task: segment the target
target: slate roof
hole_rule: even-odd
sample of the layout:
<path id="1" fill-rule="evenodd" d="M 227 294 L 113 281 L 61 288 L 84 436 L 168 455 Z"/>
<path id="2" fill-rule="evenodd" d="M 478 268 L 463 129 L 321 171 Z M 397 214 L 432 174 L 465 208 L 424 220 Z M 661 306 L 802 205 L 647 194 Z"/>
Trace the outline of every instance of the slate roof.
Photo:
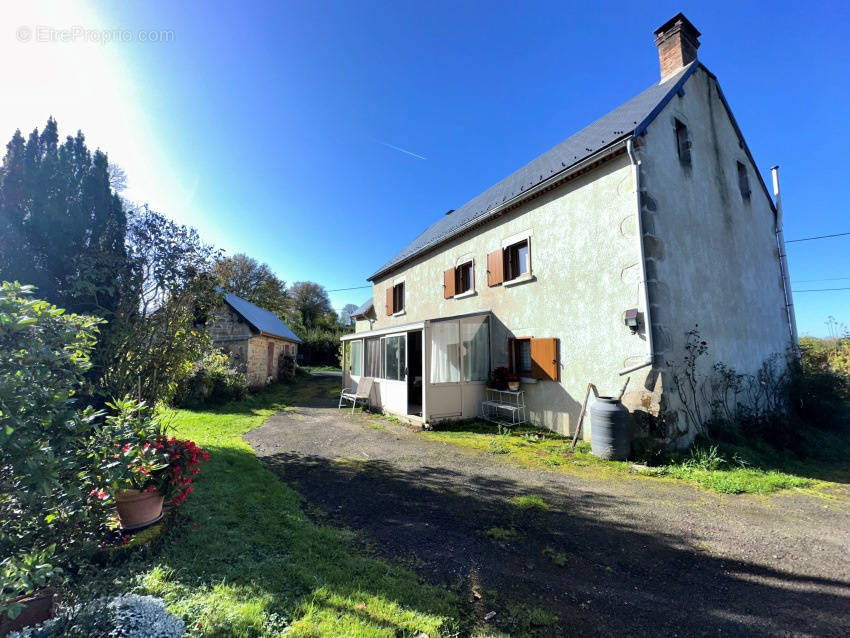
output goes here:
<path id="1" fill-rule="evenodd" d="M 565 172 L 575 165 L 611 145 L 632 135 L 640 135 L 681 87 L 687 79 L 699 66 L 699 62 L 695 61 L 662 83 L 654 84 L 630 100 L 602 117 L 454 211 L 442 217 L 369 278 L 371 280 L 457 234 L 470 224 L 484 219 L 502 205 L 523 195 L 525 191 Z"/>
<path id="2" fill-rule="evenodd" d="M 246 321 L 258 331 L 299 343 L 301 343 L 301 339 L 296 336 L 277 315 L 254 304 L 232 293 L 228 293 L 224 296 L 226 303 Z"/>
<path id="3" fill-rule="evenodd" d="M 354 312 L 350 315 L 353 317 L 361 316 L 366 314 L 369 310 L 373 308 L 373 301 L 371 298 L 365 302 Z"/>

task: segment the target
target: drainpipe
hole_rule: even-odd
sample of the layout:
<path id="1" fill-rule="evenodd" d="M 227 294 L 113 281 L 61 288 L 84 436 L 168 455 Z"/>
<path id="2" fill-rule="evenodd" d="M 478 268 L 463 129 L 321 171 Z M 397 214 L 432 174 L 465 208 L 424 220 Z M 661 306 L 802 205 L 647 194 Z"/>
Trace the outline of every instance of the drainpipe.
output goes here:
<path id="1" fill-rule="evenodd" d="M 798 336 L 786 253 L 783 229 L 783 215 L 778 174 L 779 167 L 775 166 L 771 169 L 776 212 L 775 221 L 775 232 L 780 264 L 780 271 L 782 280 L 786 311 L 790 334 L 792 351 L 799 357 Z"/>
<path id="2" fill-rule="evenodd" d="M 640 258 L 641 280 L 640 284 L 643 288 L 644 308 L 644 318 L 646 337 L 647 354 L 644 362 L 620 370 L 619 374 L 624 375 L 639 369 L 652 365 L 654 361 L 654 350 L 650 303 L 648 291 L 643 233 L 642 212 L 640 181 L 640 163 L 634 145 L 634 137 L 630 137 L 627 141 L 627 152 L 632 166 L 635 186 L 637 230 L 637 238 Z"/>

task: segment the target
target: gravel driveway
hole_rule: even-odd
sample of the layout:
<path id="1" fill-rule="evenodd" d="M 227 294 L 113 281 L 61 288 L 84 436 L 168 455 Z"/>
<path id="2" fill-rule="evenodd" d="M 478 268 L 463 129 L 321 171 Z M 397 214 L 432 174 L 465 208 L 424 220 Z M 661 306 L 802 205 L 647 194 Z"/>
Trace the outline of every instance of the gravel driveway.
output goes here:
<path id="1" fill-rule="evenodd" d="M 850 489 L 843 485 L 819 497 L 792 491 L 767 497 L 719 495 L 669 481 L 641 478 L 583 478 L 519 467 L 504 458 L 425 439 L 415 428 L 365 415 L 338 412 L 328 401 L 281 412 L 245 437 L 262 460 L 306 498 L 308 512 L 325 523 L 348 526 L 371 538 L 378 553 L 405 563 L 429 581 L 459 588 L 480 623 L 493 610 L 487 626 L 517 635 L 688 636 L 731 635 L 850 636 Z M 512 496 L 542 496 L 549 508 L 523 510 L 507 502 Z"/>

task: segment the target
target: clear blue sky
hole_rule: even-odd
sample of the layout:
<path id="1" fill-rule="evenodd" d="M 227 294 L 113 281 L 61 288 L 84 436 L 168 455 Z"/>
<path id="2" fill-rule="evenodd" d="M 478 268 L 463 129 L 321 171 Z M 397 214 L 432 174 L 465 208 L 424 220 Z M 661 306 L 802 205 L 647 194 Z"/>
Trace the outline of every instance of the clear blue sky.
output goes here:
<path id="1" fill-rule="evenodd" d="M 124 42 L 99 45 L 98 51 L 119 63 L 133 90 L 117 90 L 128 109 L 123 128 L 145 142 L 94 140 L 127 167 L 132 186 L 138 161 L 127 147 L 156 149 L 143 162 L 155 165 L 143 181 L 149 192 L 132 195 L 158 204 L 162 192 L 183 186 L 187 194 L 167 215 L 196 226 L 204 236 L 231 252 L 241 251 L 269 264 L 287 282 L 311 278 L 330 289 L 364 285 L 367 277 L 436 218 L 459 205 L 659 79 L 652 31 L 681 9 L 702 32 L 700 59 L 716 74 L 764 176 L 773 164 L 781 165 L 787 239 L 850 231 L 850 58 L 847 41 L 850 13 L 846 3 L 655 2 L 651 3 L 349 2 L 224 3 L 147 1 L 90 4 L 91 19 L 104 28 L 171 30 L 174 41 L 163 43 Z M 796 289 L 850 287 L 850 237 L 792 244 L 788 250 Z M 850 325 L 850 290 L 796 294 L 799 332 L 823 335 L 828 314 Z M 371 292 L 367 289 L 331 295 L 335 307 L 364 301 Z M 73 132 L 81 123 L 63 120 L 61 108 L 57 115 L 63 132 Z M 35 122 L 20 122 L 22 129 L 42 122 L 47 114 L 31 108 Z M 26 19 L 49 22 L 61 19 L 47 13 Z M 98 100 L 96 84 L 81 101 Z M 56 56 L 62 45 L 43 44 Z M 34 50 L 21 45 L 20 57 Z"/>

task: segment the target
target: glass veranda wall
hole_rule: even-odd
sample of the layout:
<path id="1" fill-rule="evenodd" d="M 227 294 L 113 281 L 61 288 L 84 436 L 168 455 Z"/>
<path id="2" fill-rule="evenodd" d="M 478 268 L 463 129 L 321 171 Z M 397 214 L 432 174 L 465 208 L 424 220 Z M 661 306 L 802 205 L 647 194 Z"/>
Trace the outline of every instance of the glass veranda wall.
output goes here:
<path id="1" fill-rule="evenodd" d="M 408 347 L 408 339 L 421 338 L 422 396 L 421 414 L 424 421 L 454 418 L 470 418 L 478 415 L 490 369 L 491 353 L 490 330 L 490 313 L 479 313 L 474 315 L 437 319 L 395 328 L 350 334 L 342 338 L 350 346 L 344 349 L 343 373 L 345 386 L 356 388 L 362 377 L 374 378 L 371 405 L 388 412 L 408 416 L 408 393 L 413 387 L 408 377 L 410 369 L 417 369 L 408 358 L 418 349 Z"/>

